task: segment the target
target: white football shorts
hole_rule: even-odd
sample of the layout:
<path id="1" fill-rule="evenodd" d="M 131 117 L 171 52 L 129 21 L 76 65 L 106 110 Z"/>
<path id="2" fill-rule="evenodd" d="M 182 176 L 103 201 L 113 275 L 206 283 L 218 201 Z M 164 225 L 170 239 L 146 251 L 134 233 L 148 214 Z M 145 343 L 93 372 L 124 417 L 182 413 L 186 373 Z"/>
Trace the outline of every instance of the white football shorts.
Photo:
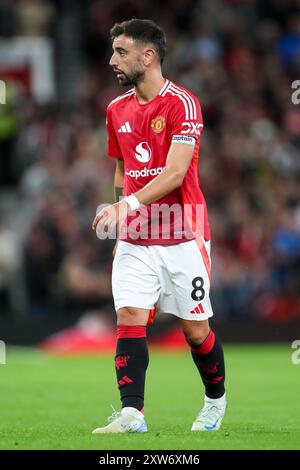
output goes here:
<path id="1" fill-rule="evenodd" d="M 113 296 L 116 312 L 122 307 L 132 307 L 148 309 L 153 318 L 153 313 L 165 313 L 172 314 L 182 319 L 199 321 L 208 319 L 213 315 L 209 294 L 210 286 L 210 241 L 205 241 L 201 251 L 195 239 L 174 245 L 165 245 L 143 246 L 121 241 L 119 241 L 113 262 L 112 283 Z"/>

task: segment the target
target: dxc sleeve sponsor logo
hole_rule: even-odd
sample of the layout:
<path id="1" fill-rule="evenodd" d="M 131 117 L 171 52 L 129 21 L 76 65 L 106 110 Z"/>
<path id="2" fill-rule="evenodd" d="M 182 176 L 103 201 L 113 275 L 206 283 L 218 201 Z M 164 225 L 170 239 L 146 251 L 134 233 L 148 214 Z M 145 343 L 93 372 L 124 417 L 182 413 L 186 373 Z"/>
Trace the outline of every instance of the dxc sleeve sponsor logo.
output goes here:
<path id="1" fill-rule="evenodd" d="M 187 133 L 191 134 L 200 135 L 201 129 L 202 131 L 203 124 L 199 123 L 188 122 L 184 122 L 181 124 L 187 128 L 183 130 L 182 129 L 181 134 L 187 134 Z"/>

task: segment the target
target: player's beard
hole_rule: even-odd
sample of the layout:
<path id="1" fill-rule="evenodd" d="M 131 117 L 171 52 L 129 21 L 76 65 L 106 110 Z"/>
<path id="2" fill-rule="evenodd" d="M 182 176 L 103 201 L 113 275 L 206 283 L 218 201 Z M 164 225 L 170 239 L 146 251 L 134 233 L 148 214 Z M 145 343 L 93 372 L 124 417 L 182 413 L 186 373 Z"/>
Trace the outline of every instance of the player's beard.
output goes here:
<path id="1" fill-rule="evenodd" d="M 144 80 L 145 74 L 144 69 L 143 71 L 141 67 L 137 66 L 136 68 L 131 71 L 132 72 L 125 74 L 123 71 L 122 74 L 119 78 L 118 76 L 119 81 L 122 86 L 135 86 L 142 82 Z"/>

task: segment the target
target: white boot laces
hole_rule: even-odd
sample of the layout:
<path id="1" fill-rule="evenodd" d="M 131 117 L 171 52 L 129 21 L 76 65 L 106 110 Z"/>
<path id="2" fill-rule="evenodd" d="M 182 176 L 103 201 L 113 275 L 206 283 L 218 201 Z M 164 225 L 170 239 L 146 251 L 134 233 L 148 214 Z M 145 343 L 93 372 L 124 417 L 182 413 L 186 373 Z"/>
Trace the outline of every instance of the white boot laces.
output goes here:
<path id="1" fill-rule="evenodd" d="M 121 416 L 121 412 L 116 411 L 114 407 L 113 406 L 112 404 L 111 406 L 113 410 L 113 411 L 112 415 L 108 417 L 108 421 L 111 422 L 115 421 L 117 419 Z"/>

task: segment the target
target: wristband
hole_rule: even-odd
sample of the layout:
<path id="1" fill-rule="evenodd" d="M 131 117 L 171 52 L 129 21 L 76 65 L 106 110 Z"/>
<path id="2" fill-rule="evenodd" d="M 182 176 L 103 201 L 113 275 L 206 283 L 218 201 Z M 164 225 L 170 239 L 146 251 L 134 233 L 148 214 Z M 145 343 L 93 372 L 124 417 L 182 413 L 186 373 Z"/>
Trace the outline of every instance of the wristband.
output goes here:
<path id="1" fill-rule="evenodd" d="M 139 209 L 141 205 L 139 201 L 135 195 L 133 194 L 131 194 L 131 195 L 124 198 L 125 201 L 127 202 L 131 209 L 131 211 L 135 211 Z"/>

